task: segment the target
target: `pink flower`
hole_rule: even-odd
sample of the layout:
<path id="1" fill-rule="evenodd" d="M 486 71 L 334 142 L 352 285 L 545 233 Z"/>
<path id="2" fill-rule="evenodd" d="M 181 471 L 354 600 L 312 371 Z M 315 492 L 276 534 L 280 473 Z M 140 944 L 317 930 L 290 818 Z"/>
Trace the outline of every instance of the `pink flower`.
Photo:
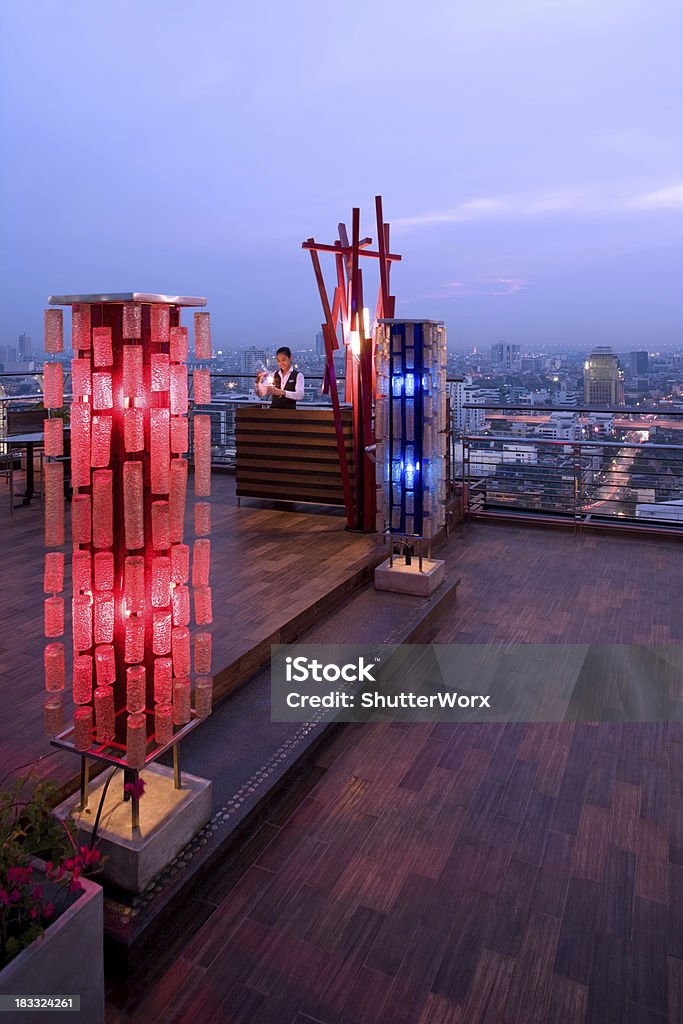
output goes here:
<path id="1" fill-rule="evenodd" d="M 30 867 L 10 866 L 7 871 L 7 876 L 8 882 L 16 884 L 27 884 L 30 880 L 32 872 L 32 868 Z"/>
<path id="2" fill-rule="evenodd" d="M 10 897 L 5 889 L 0 889 L 0 903 L 7 907 L 10 905 Z"/>
<path id="3" fill-rule="evenodd" d="M 133 797 L 139 799 L 143 796 L 145 787 L 145 782 L 141 777 L 135 783 L 126 783 L 124 786 L 124 793 L 130 794 Z"/>
<path id="4" fill-rule="evenodd" d="M 75 875 L 70 884 L 69 889 L 70 894 L 77 893 L 83 891 L 83 885 Z"/>
<path id="5" fill-rule="evenodd" d="M 43 914 L 46 918 L 50 918 L 54 914 L 55 906 L 53 903 L 49 903 L 44 906 L 43 910 Z"/>
<path id="6" fill-rule="evenodd" d="M 43 890 L 42 886 L 35 886 L 32 893 L 34 899 L 42 900 L 43 896 Z"/>
<path id="7" fill-rule="evenodd" d="M 38 908 L 34 906 L 34 907 L 31 908 L 30 912 L 30 916 L 32 920 L 36 920 L 37 919 L 39 915 Z"/>

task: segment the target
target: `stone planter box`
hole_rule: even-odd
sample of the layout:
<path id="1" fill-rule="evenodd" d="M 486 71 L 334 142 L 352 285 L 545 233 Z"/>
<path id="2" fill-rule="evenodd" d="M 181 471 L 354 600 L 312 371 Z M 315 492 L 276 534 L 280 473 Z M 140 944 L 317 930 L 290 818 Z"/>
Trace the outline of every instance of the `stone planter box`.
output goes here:
<path id="1" fill-rule="evenodd" d="M 0 995 L 53 996 L 80 996 L 80 1012 L 60 1010 L 57 1018 L 60 1022 L 77 1021 L 81 1024 L 104 1024 L 103 915 L 103 891 L 99 885 L 87 879 L 81 879 L 84 891 L 34 942 L 8 963 L 0 973 Z M 46 1010 L 22 1010 L 7 1015 L 7 1019 L 17 1020 L 24 1024 L 45 1024 Z"/>

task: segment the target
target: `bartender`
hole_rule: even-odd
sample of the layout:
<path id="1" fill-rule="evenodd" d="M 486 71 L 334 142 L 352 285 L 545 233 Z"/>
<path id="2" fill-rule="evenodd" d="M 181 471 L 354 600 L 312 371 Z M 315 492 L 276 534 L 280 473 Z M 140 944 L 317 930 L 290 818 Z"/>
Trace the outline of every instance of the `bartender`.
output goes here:
<path id="1" fill-rule="evenodd" d="M 255 388 L 257 395 L 261 398 L 271 395 L 271 408 L 286 409 L 295 409 L 298 401 L 302 401 L 304 396 L 304 374 L 292 367 L 292 354 L 289 347 L 283 346 L 278 349 L 276 355 L 278 369 L 273 376 L 271 385 L 267 383 L 268 371 L 262 371 L 258 373 Z"/>

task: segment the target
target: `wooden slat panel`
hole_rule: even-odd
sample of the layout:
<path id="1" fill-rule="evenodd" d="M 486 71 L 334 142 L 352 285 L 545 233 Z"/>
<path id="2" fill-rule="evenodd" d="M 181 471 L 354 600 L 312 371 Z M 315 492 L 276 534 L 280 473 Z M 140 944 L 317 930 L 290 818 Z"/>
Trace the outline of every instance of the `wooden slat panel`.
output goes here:
<path id="1" fill-rule="evenodd" d="M 272 494 L 264 494 L 262 487 L 250 487 L 246 484 L 244 488 L 240 488 L 237 493 L 241 497 L 245 497 L 260 498 L 268 500 L 279 501 L 300 502 L 334 506 L 343 505 L 343 496 L 333 495 L 329 494 L 325 495 L 303 493 L 299 491 L 295 492 L 279 491 Z"/>
<path id="2" fill-rule="evenodd" d="M 298 410 L 242 409 L 237 411 L 237 428 L 236 493 L 242 497 L 260 497 L 276 500 L 312 502 L 337 506 L 344 503 L 334 422 L 331 410 Z M 345 444 L 352 483 L 354 478 L 353 457 L 353 437 L 350 410 L 343 410 Z"/>
<path id="3" fill-rule="evenodd" d="M 321 464 L 312 459 L 305 462 L 297 462 L 290 460 L 278 460 L 274 469 L 281 471 L 294 471 L 296 476 L 307 476 L 313 479 L 331 479 L 336 481 L 338 477 L 338 465 L 331 462 Z M 236 467 L 240 475 L 240 479 L 252 472 L 262 478 L 263 472 L 263 463 L 261 459 L 249 458 L 243 455 L 237 459 Z"/>
<path id="4" fill-rule="evenodd" d="M 311 409 L 300 405 L 294 410 L 287 410 L 257 407 L 251 408 L 246 406 L 237 409 L 237 417 L 244 420 L 259 419 L 266 414 L 275 421 L 284 421 L 296 418 L 313 422 L 330 422 L 332 418 L 332 409 Z M 350 407 L 341 409 L 342 421 L 352 421 L 352 411 Z"/>
<path id="5" fill-rule="evenodd" d="M 291 483 L 285 483 L 265 481 L 260 476 L 246 477 L 240 479 L 237 491 L 238 495 L 243 489 L 256 489 L 263 492 L 263 497 L 276 496 L 286 491 L 293 494 L 304 493 L 313 494 L 321 498 L 327 495 L 336 497 L 341 493 L 337 480 L 326 484 L 310 478 L 307 480 L 293 479 Z"/>
<path id="6" fill-rule="evenodd" d="M 321 466 L 325 468 L 339 466 L 339 459 L 336 449 L 329 449 L 329 447 L 316 447 L 307 444 L 299 446 L 292 456 L 285 457 L 302 466 L 309 462 L 316 466 Z M 260 444 L 242 443 L 238 455 L 238 461 L 256 461 L 261 464 L 264 458 L 269 458 L 273 463 L 272 449 Z M 280 458 L 277 463 L 282 464 Z"/>
<path id="7" fill-rule="evenodd" d="M 247 426 L 238 422 L 237 435 L 248 433 L 254 435 L 266 434 L 270 436 L 288 438 L 292 436 L 301 436 L 306 435 L 326 437 L 329 433 L 318 424 L 298 423 L 290 422 L 279 424 L 274 428 L 272 424 L 265 422 L 260 423 L 254 422 Z M 344 428 L 344 434 L 345 438 L 352 436 L 352 431 L 348 428 Z"/>
<path id="8" fill-rule="evenodd" d="M 286 447 L 289 454 L 298 456 L 305 453 L 305 456 L 314 458 L 319 455 L 326 461 L 331 461 L 332 456 L 338 458 L 336 444 L 328 443 L 327 439 L 319 439 L 312 445 L 290 443 Z M 272 466 L 275 461 L 277 452 L 273 450 L 278 440 L 270 442 L 268 438 L 261 438 L 256 440 L 252 437 L 244 439 L 239 439 L 237 445 L 238 453 L 245 452 L 259 455 L 266 460 Z M 353 447 L 349 442 L 345 447 L 348 456 L 353 455 Z"/>

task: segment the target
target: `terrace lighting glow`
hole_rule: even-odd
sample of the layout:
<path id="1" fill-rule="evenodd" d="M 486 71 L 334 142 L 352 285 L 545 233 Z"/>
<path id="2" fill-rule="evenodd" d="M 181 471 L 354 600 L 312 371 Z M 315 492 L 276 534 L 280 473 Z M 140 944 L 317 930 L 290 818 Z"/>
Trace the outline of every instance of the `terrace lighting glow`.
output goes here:
<path id="1" fill-rule="evenodd" d="M 63 719 L 65 606 L 72 609 L 73 697 L 77 706 L 72 729 L 63 735 L 81 755 L 95 754 L 138 770 L 191 719 L 191 607 L 202 627 L 194 646 L 201 683 L 199 694 L 200 715 L 210 713 L 211 642 L 205 628 L 211 620 L 210 545 L 210 420 L 208 416 L 195 417 L 195 492 L 201 499 L 192 518 L 199 526 L 190 588 L 189 546 L 184 543 L 188 458 L 188 329 L 180 325 L 181 306 L 204 300 L 185 300 L 174 306 L 163 296 L 64 296 L 51 302 L 72 307 L 71 459 L 72 463 L 72 596 L 64 601 L 64 554 L 51 549 L 45 559 L 45 636 L 46 733 L 54 737 Z M 45 543 L 52 549 L 65 545 L 62 421 L 47 416 Z M 63 406 L 62 363 L 47 361 L 44 375 L 45 407 L 51 412 Z M 63 353 L 63 310 L 52 308 L 45 311 L 45 346 L 49 355 Z M 195 358 L 212 358 L 209 313 L 194 313 Z M 209 371 L 201 370 L 197 384 L 202 405 L 211 401 Z"/>

